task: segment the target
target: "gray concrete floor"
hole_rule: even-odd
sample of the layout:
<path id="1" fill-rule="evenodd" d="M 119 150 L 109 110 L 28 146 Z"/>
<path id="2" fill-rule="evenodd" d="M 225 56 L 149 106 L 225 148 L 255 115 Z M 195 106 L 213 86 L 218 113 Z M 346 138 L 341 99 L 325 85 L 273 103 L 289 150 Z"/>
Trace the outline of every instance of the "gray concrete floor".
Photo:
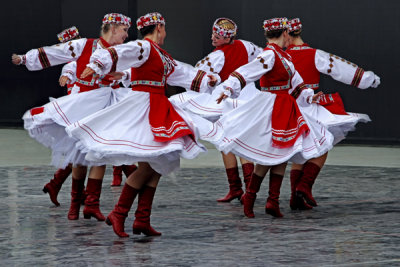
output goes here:
<path id="1" fill-rule="evenodd" d="M 22 129 L 0 129 L 0 166 L 23 166 L 48 165 L 50 161 L 50 150 L 44 147 L 29 137 L 28 133 Z M 363 146 L 339 145 L 330 150 L 326 165 L 356 166 L 392 167 L 396 168 L 400 168 L 400 147 L 395 146 L 391 147 L 387 146 L 383 147 L 377 146 Z M 196 168 L 219 167 L 223 166 L 220 152 L 213 148 L 212 144 L 204 143 L 209 150 L 207 154 L 203 154 L 194 160 L 187 160 L 183 159 L 181 164 L 182 168 Z"/>
<path id="2" fill-rule="evenodd" d="M 275 219 L 263 212 L 268 189 L 267 182 L 263 183 L 255 205 L 256 218 L 248 219 L 243 216 L 242 207 L 238 201 L 222 204 L 214 201 L 226 193 L 227 184 L 219 152 L 210 147 L 209 153 L 191 161 L 182 160 L 182 170 L 161 179 L 153 205 L 152 225 L 164 234 L 160 237 L 152 238 L 132 235 L 126 239 L 116 237 L 111 228 L 104 223 L 91 220 L 68 221 L 66 217 L 69 206 L 70 178 L 66 181 L 59 195 L 60 207 L 53 206 L 41 189 L 54 173 L 54 168 L 48 165 L 50 161 L 50 152 L 30 138 L 23 129 L 0 129 L 0 173 L 2 180 L 0 191 L 0 266 L 234 266 L 400 266 L 400 197 L 398 192 L 400 187 L 400 147 L 337 146 L 330 153 L 327 164 L 321 172 L 313 190 L 319 206 L 309 211 L 291 211 L 289 207 L 290 188 L 288 174 L 284 180 L 281 192 L 281 208 L 285 218 Z M 101 208 L 105 216 L 110 212 L 118 199 L 122 187 L 109 187 L 112 169 L 108 167 L 102 190 Z M 133 221 L 134 207 L 124 225 L 128 234 Z"/>

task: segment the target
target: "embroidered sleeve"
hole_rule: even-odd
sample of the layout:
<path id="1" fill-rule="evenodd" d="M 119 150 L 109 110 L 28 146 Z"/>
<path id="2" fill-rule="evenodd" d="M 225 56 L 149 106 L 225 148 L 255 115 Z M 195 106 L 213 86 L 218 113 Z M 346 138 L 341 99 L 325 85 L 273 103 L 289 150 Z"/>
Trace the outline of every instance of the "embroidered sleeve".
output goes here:
<path id="1" fill-rule="evenodd" d="M 168 78 L 167 83 L 172 86 L 179 86 L 184 88 L 188 91 L 192 90 L 193 91 L 204 93 L 210 93 L 208 85 L 208 81 L 209 79 L 206 72 L 202 70 L 197 69 L 190 65 L 179 61 L 175 60 L 176 64 L 174 71 Z"/>
<path id="2" fill-rule="evenodd" d="M 292 96 L 296 99 L 297 99 L 303 90 L 307 88 L 307 86 L 303 83 L 299 84 L 291 93 L 291 97 Z"/>
<path id="3" fill-rule="evenodd" d="M 334 79 L 343 83 L 362 89 L 372 86 L 376 79 L 374 73 L 370 71 L 366 71 L 355 64 L 342 58 L 332 54 L 317 49 L 315 57 L 315 64 L 317 69 L 322 73 L 329 75 Z"/>
<path id="4" fill-rule="evenodd" d="M 239 72 L 235 71 L 230 74 L 230 75 L 238 79 L 240 83 L 241 89 L 243 89 L 246 85 L 246 80 L 244 78 Z"/>
<path id="5" fill-rule="evenodd" d="M 132 41 L 125 44 L 117 45 L 107 49 L 97 49 L 92 55 L 90 59 L 89 67 L 96 71 L 96 73 L 101 75 L 109 73 L 113 71 L 122 71 L 132 67 L 138 67 L 142 65 L 148 59 L 150 52 L 150 42 L 143 40 L 135 40 L 137 41 Z"/>
<path id="6" fill-rule="evenodd" d="M 293 64 L 291 63 L 290 65 L 294 74 L 291 81 L 292 89 L 289 90 L 289 92 L 296 100 L 299 105 L 303 106 L 307 106 L 311 103 L 312 99 L 312 97 L 314 94 L 314 90 L 307 87 L 304 83 L 302 78 L 299 73 L 295 70 Z"/>
<path id="7" fill-rule="evenodd" d="M 86 39 L 85 38 L 76 40 L 65 43 L 42 47 L 37 49 L 33 49 L 27 52 L 25 56 L 26 60 L 25 64 L 28 70 L 34 71 L 43 69 L 48 67 L 66 63 L 68 62 L 77 60 L 81 54 L 86 43 Z"/>
<path id="8" fill-rule="evenodd" d="M 198 92 L 200 91 L 200 85 L 203 79 L 206 74 L 207 73 L 201 70 L 198 70 L 195 77 L 192 81 L 191 88 L 189 89 Z"/>
<path id="9" fill-rule="evenodd" d="M 106 50 L 110 53 L 110 54 L 112 62 L 112 64 L 110 72 L 114 72 L 116 71 L 116 67 L 118 60 L 118 55 L 115 49 L 116 48 L 111 47 Z"/>
<path id="10" fill-rule="evenodd" d="M 77 66 L 76 61 L 73 61 L 69 63 L 64 65 L 62 69 L 61 76 L 66 76 L 72 82 L 70 82 L 71 84 L 75 82 L 76 80 L 76 68 Z"/>
<path id="11" fill-rule="evenodd" d="M 248 53 L 249 62 L 253 60 L 260 54 L 263 52 L 263 48 L 260 47 L 251 42 L 243 40 L 240 40 L 244 45 L 245 46 Z"/>
<path id="12" fill-rule="evenodd" d="M 196 68 L 206 72 L 206 73 L 213 74 L 213 73 L 218 74 L 222 69 L 224 65 L 225 61 L 224 53 L 223 52 L 218 50 L 211 53 L 201 60 L 195 65 Z"/>

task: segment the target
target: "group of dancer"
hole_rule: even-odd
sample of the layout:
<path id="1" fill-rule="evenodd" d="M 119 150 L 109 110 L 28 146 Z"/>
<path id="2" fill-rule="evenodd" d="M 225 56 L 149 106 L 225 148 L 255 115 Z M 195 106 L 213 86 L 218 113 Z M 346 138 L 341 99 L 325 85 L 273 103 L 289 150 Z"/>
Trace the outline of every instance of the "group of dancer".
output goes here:
<path id="1" fill-rule="evenodd" d="M 357 123 L 370 121 L 368 115 L 346 112 L 339 94 L 314 93 L 319 87 L 320 72 L 329 75 L 336 80 L 360 88 L 376 87 L 381 83 L 378 76 L 332 54 L 311 47 L 301 39 L 302 25 L 299 19 L 274 18 L 265 20 L 263 24 L 267 43 L 264 49 L 248 41 L 236 40 L 237 25 L 229 18 L 219 18 L 213 23 L 211 40 L 215 50 L 197 63 L 195 67 L 176 60 L 162 48 L 166 34 L 166 21 L 159 12 L 145 14 L 137 20 L 136 25 L 143 39 L 124 43 L 132 20 L 122 14 L 112 13 L 104 15 L 100 39 L 74 39 L 77 29 L 70 29 L 60 34 L 60 44 L 31 50 L 25 55 L 12 55 L 13 64 L 24 64 L 31 71 L 65 63 L 60 81 L 60 85 L 73 84 L 71 94 L 52 100 L 44 106 L 27 111 L 23 116 L 24 126 L 35 139 L 52 150 L 52 164 L 67 173 L 72 169 L 71 204 L 68 219 L 78 219 L 81 203 L 85 206 L 83 212 L 85 218 L 93 217 L 110 225 L 119 237 L 128 237 L 123 226 L 136 197 L 138 204 L 132 229 L 133 233 L 151 236 L 162 235 L 150 225 L 150 216 L 155 193 L 160 177 L 179 169 L 181 158 L 192 159 L 207 150 L 198 140 L 208 141 L 221 151 L 229 185 L 229 192 L 218 202 L 229 202 L 237 198 L 242 202 L 245 216 L 254 217 L 253 206 L 264 177 L 270 172 L 269 189 L 265 212 L 275 217 L 283 217 L 279 205 L 280 190 L 287 163 L 293 162 L 290 174 L 291 190 L 290 208 L 304 210 L 314 208 L 317 204 L 312 194 L 312 187 L 327 157 L 328 151 L 351 131 Z M 127 177 L 118 202 L 106 218 L 100 211 L 100 194 L 106 165 L 122 166 Z M 54 178 L 43 190 L 49 193 L 52 201 L 57 205 L 57 195 L 65 178 L 58 179 Z M 165 94 L 167 85 L 185 87 L 186 92 L 167 98 Z M 241 162 L 245 186 L 243 191 L 236 156 Z M 86 189 L 84 185 L 88 167 L 90 167 Z M 254 81 L 259 81 L 261 89 L 256 88 Z M 114 185 L 121 184 L 120 178 Z"/>

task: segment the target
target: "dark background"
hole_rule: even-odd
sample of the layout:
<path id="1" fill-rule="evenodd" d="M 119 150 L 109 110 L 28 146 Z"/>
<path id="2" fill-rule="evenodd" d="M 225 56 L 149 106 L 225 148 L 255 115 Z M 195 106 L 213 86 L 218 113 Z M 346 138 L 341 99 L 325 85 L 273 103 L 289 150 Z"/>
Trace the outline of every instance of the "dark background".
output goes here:
<path id="1" fill-rule="evenodd" d="M 22 126 L 21 117 L 27 109 L 47 103 L 49 96 L 56 97 L 64 95 L 67 91 L 58 85 L 61 66 L 30 73 L 25 67 L 11 65 L 11 53 L 22 54 L 33 48 L 54 44 L 58 42 L 56 34 L 68 27 L 76 25 L 83 37 L 98 38 L 102 18 L 106 13 L 119 12 L 131 17 L 134 22 L 137 17 L 149 12 L 158 11 L 167 19 L 167 37 L 164 47 L 177 59 L 188 63 L 194 64 L 213 49 L 210 40 L 212 24 L 217 17 L 227 17 L 233 19 L 238 25 L 239 32 L 238 38 L 252 41 L 261 47 L 265 45 L 262 26 L 263 19 L 285 16 L 289 18 L 300 17 L 303 24 L 303 39 L 312 46 L 337 55 L 357 64 L 367 70 L 372 70 L 381 77 L 381 85 L 377 88 L 362 90 L 339 83 L 328 77 L 322 77 L 321 86 L 325 92 L 340 92 L 347 110 L 352 112 L 367 113 L 373 122 L 357 125 L 357 131 L 350 133 L 346 143 L 400 145 L 399 111 L 396 107 L 400 97 L 400 93 L 396 80 L 400 75 L 400 58 L 397 46 L 400 40 L 400 1 L 392 0 L 334 0 L 285 0 L 217 0 L 190 1 L 186 0 L 116 0 L 112 1 L 100 0 L 16 0 L 2 2 L 3 31 L 0 54 L 1 69 L 0 84 L 0 127 Z M 130 30 L 129 41 L 138 38 L 134 25 Z"/>

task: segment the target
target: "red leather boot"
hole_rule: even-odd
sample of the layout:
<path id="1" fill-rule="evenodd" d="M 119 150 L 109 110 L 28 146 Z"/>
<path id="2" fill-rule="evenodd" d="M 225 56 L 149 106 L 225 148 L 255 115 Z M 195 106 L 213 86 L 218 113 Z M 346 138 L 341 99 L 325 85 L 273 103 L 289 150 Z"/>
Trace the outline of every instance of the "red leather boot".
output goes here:
<path id="1" fill-rule="evenodd" d="M 226 169 L 229 185 L 229 190 L 228 194 L 224 197 L 216 200 L 219 202 L 229 202 L 236 198 L 240 200 L 242 195 L 243 195 L 242 184 L 239 174 L 238 167 L 236 167 L 232 168 Z"/>
<path id="2" fill-rule="evenodd" d="M 102 185 L 102 180 L 100 179 L 95 179 L 89 178 L 87 184 L 86 189 L 86 193 L 87 195 L 85 201 L 85 206 L 83 211 L 84 217 L 85 219 L 89 219 L 92 217 L 96 218 L 99 221 L 104 221 L 105 219 L 104 215 L 101 212 L 99 208 L 100 201 L 100 197 Z"/>
<path id="3" fill-rule="evenodd" d="M 283 176 L 278 174 L 270 173 L 269 188 L 269 196 L 267 199 L 265 210 L 266 213 L 271 215 L 275 217 L 283 217 L 283 214 L 280 212 L 279 203 L 280 190 L 283 178 Z"/>
<path id="4" fill-rule="evenodd" d="M 106 222 L 108 225 L 112 225 L 114 232 L 120 237 L 130 237 L 124 230 L 124 223 L 127 216 L 130 210 L 134 200 L 139 190 L 132 187 L 125 183 L 118 201 L 113 210 L 107 217 Z"/>
<path id="5" fill-rule="evenodd" d="M 113 179 L 111 185 L 112 186 L 120 186 L 122 181 L 122 174 L 123 166 L 113 166 Z"/>
<path id="6" fill-rule="evenodd" d="M 79 180 L 72 178 L 71 197 L 71 203 L 70 208 L 68 214 L 68 219 L 71 220 L 78 220 L 79 218 L 79 214 L 84 187 L 85 179 L 81 179 Z"/>
<path id="7" fill-rule="evenodd" d="M 137 170 L 137 166 L 134 164 L 130 165 L 122 165 L 122 169 L 124 173 L 127 178 L 135 171 Z"/>
<path id="8" fill-rule="evenodd" d="M 317 204 L 317 203 L 312 195 L 312 187 L 319 173 L 321 168 L 315 164 L 311 162 L 307 162 L 304 164 L 303 171 L 303 175 L 300 180 L 296 188 L 296 195 L 302 198 L 310 205 L 316 208 Z"/>
<path id="9" fill-rule="evenodd" d="M 253 210 L 254 205 L 256 198 L 256 194 L 259 190 L 264 177 L 259 176 L 257 175 L 253 172 L 251 179 L 245 194 L 243 196 L 241 200 L 243 203 L 244 213 L 246 217 L 250 218 L 254 218 L 255 216 Z"/>
<path id="10" fill-rule="evenodd" d="M 242 168 L 244 180 L 245 186 L 245 190 L 247 190 L 247 188 L 250 182 L 254 169 L 254 164 L 252 163 L 246 163 L 242 165 Z"/>
<path id="11" fill-rule="evenodd" d="M 72 167 L 68 166 L 64 169 L 58 169 L 54 174 L 54 178 L 50 180 L 50 182 L 46 184 L 43 188 L 43 193 L 48 193 L 51 201 L 53 203 L 57 206 L 61 205 L 60 204 L 57 199 L 58 194 L 63 184 L 72 171 Z"/>
<path id="12" fill-rule="evenodd" d="M 152 206 L 153 201 L 156 188 L 147 186 L 145 186 L 139 191 L 138 204 L 137 209 L 135 213 L 135 220 L 132 227 L 133 234 L 140 234 L 142 233 L 147 236 L 159 236 L 162 234 L 151 227 L 150 222 L 150 218 Z"/>
<path id="13" fill-rule="evenodd" d="M 300 180 L 303 173 L 302 170 L 291 170 L 290 175 L 291 190 L 290 207 L 293 210 L 298 210 L 296 209 L 303 210 L 307 210 L 312 209 L 312 206 L 308 205 L 304 200 L 304 199 L 297 196 L 296 193 L 296 188 Z"/>

